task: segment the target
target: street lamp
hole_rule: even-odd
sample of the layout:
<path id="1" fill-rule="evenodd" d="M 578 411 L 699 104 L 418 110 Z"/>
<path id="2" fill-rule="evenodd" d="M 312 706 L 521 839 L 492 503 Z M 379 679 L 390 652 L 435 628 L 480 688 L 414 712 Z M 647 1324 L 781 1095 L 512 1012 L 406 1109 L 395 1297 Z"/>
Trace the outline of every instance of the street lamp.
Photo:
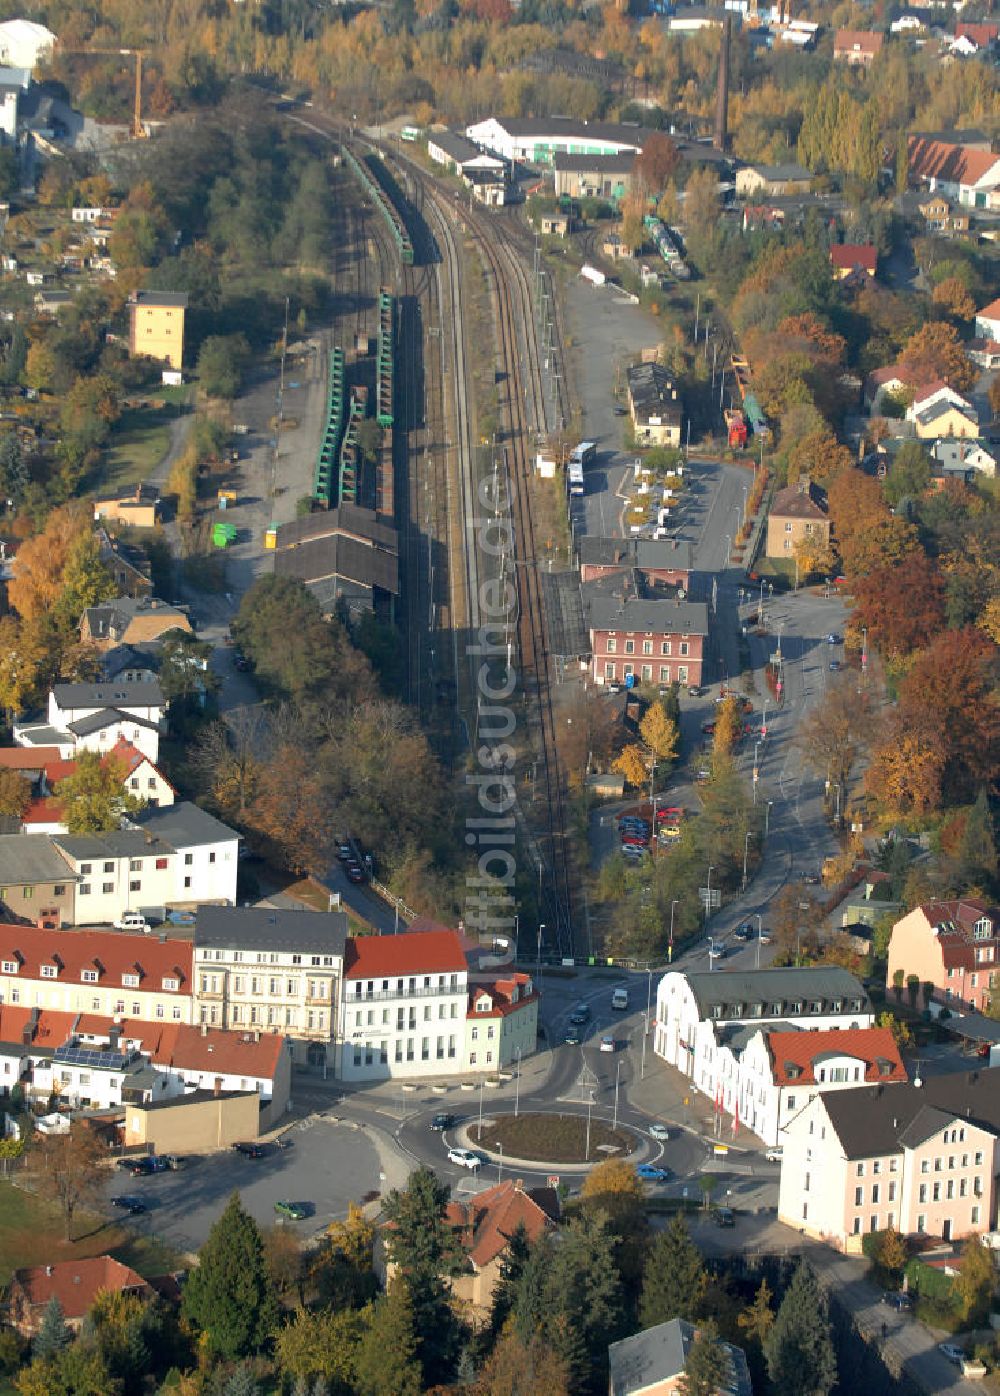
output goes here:
<path id="1" fill-rule="evenodd" d="M 707 890 L 705 912 L 705 926 L 710 916 L 711 898 L 711 875 L 715 865 L 710 865 L 708 869 Z"/>
<path id="2" fill-rule="evenodd" d="M 519 1114 L 519 1086 L 522 1050 L 519 1046 L 517 1049 L 517 1073 L 515 1079 L 515 1119 Z"/>
<path id="3" fill-rule="evenodd" d="M 757 788 L 759 776 L 759 753 L 760 741 L 758 740 L 754 745 L 753 771 L 752 776 L 753 804 L 756 805 L 757 801 Z"/>
<path id="4" fill-rule="evenodd" d="M 621 1060 L 619 1060 L 616 1067 L 616 1077 L 614 1103 L 613 1126 L 613 1130 L 617 1129 L 620 1078 Z"/>
<path id="5" fill-rule="evenodd" d="M 758 970 L 760 967 L 760 950 L 762 930 L 762 915 L 758 912 L 756 915 L 758 933 L 757 938 L 756 967 Z"/>
<path id="6" fill-rule="evenodd" d="M 730 560 L 732 549 L 732 540 L 731 535 L 725 535 L 726 549 L 724 565 L 728 566 Z"/>
<path id="7" fill-rule="evenodd" d="M 646 1043 L 649 1031 L 650 1023 L 651 1001 L 651 987 L 652 969 L 648 967 L 647 972 L 648 978 L 647 1003 L 642 1044 L 640 1075 L 640 1080 L 644 1079 L 644 1074 L 646 1047 Z"/>
<path id="8" fill-rule="evenodd" d="M 767 838 L 769 831 L 769 817 L 771 808 L 774 802 L 772 799 L 766 802 L 765 813 L 765 839 Z"/>
<path id="9" fill-rule="evenodd" d="M 754 836 L 752 831 L 747 831 L 745 835 L 745 841 L 742 884 L 741 890 L 745 891 L 747 882 L 748 849 L 749 839 Z"/>
<path id="10" fill-rule="evenodd" d="M 668 963 L 672 963 L 673 948 L 674 940 L 674 910 L 678 902 L 678 898 L 671 901 L 670 914 L 670 925 L 668 947 Z"/>

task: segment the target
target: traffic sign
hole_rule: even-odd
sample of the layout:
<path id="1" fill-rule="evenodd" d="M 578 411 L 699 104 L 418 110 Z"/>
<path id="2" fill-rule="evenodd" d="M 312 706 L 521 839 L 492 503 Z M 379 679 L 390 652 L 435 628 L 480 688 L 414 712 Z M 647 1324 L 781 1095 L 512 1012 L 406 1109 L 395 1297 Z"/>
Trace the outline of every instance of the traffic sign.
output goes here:
<path id="1" fill-rule="evenodd" d="M 554 1189 L 558 1188 L 560 1180 L 559 1175 L 548 1175 L 546 1181 L 547 1187 Z"/>

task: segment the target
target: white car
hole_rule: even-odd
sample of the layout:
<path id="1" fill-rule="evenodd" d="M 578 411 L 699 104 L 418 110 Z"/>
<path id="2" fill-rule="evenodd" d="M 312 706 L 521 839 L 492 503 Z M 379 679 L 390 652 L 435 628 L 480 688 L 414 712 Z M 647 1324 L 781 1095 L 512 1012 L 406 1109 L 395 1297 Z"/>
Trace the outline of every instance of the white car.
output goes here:
<path id="1" fill-rule="evenodd" d="M 782 1162 L 783 1150 L 781 1146 L 770 1148 L 765 1152 L 765 1160 L 771 1162 Z"/>
<path id="2" fill-rule="evenodd" d="M 667 1125 L 660 1123 L 654 1123 L 649 1128 L 649 1133 L 652 1138 L 662 1141 L 669 1140 L 669 1130 Z"/>
<path id="3" fill-rule="evenodd" d="M 473 1170 L 477 1169 L 481 1166 L 483 1161 L 479 1155 L 473 1151 L 457 1147 L 448 1149 L 448 1160 L 452 1163 Z"/>
<path id="4" fill-rule="evenodd" d="M 616 1045 L 614 1036 L 606 1035 L 601 1037 L 600 1048 L 600 1052 L 605 1053 L 614 1053 L 616 1049 Z"/>

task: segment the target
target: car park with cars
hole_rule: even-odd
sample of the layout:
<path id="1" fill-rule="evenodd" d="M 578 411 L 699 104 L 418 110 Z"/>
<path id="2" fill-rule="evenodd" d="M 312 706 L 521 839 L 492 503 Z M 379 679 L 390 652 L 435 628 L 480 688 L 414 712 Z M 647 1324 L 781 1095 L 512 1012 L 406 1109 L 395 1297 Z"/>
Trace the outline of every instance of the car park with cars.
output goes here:
<path id="1" fill-rule="evenodd" d="M 166 1158 L 150 1155 L 133 1159 L 130 1163 L 128 1171 L 134 1176 L 148 1176 L 168 1170 L 170 1166 Z"/>
<path id="2" fill-rule="evenodd" d="M 883 1293 L 881 1302 L 898 1312 L 911 1312 L 914 1306 L 910 1295 L 896 1291 L 888 1291 Z"/>

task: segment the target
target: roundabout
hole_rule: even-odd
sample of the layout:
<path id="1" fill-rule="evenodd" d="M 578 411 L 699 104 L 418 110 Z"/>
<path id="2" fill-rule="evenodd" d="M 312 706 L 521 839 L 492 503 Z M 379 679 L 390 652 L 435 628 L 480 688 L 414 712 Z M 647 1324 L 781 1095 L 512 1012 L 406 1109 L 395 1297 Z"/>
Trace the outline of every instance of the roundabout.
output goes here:
<path id="1" fill-rule="evenodd" d="M 470 1122 L 464 1132 L 471 1147 L 493 1158 L 539 1165 L 566 1165 L 584 1168 L 610 1158 L 627 1158 L 639 1150 L 643 1141 L 630 1129 L 620 1123 L 615 1129 L 607 1120 L 581 1112 L 564 1112 L 522 1111 L 518 1113 L 495 1114 L 483 1120 L 481 1130 L 478 1122 Z"/>

